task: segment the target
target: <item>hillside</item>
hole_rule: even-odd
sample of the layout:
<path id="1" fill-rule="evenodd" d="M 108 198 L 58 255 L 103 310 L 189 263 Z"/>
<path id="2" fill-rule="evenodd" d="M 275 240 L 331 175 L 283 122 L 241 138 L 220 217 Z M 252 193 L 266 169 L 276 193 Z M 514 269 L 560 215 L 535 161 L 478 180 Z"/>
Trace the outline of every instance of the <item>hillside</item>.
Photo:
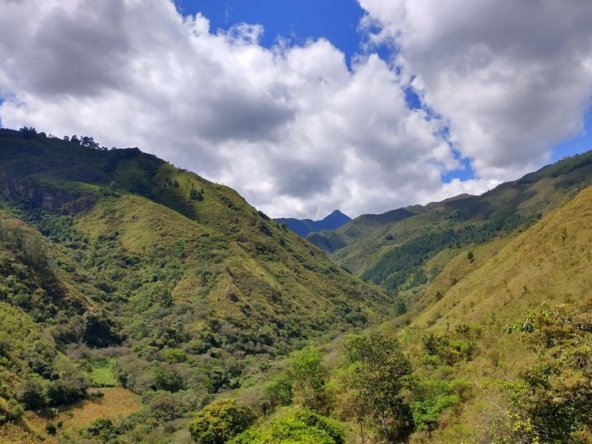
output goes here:
<path id="1" fill-rule="evenodd" d="M 309 235 L 309 240 L 330 254 L 334 260 L 366 280 L 380 285 L 390 292 L 408 296 L 417 288 L 433 279 L 450 258 L 454 257 L 459 249 L 471 244 L 481 244 L 508 234 L 521 227 L 527 227 L 542 216 L 571 198 L 579 191 L 592 183 L 592 152 L 562 160 L 513 182 L 505 183 L 480 196 L 463 195 L 437 203 L 399 209 L 380 215 L 362 215 L 336 230 Z M 437 267 L 428 267 L 427 263 L 439 254 L 440 262 Z"/>
<path id="2" fill-rule="evenodd" d="M 470 354 L 460 355 L 453 364 L 428 365 L 425 373 L 437 378 L 445 372 L 447 380 L 462 379 L 470 384 L 472 393 L 467 402 L 456 410 L 456 415 L 442 418 L 439 429 L 430 436 L 429 442 L 487 442 L 495 433 L 502 435 L 515 427 L 514 434 L 507 442 L 536 442 L 533 435 L 539 434 L 540 442 L 587 442 L 591 439 L 589 418 L 580 416 L 578 412 L 589 408 L 592 371 L 590 349 L 592 345 L 591 311 L 592 259 L 588 246 L 592 238 L 592 189 L 588 188 L 522 233 L 472 250 L 474 259 L 468 260 L 466 251 L 460 253 L 422 293 L 425 307 L 400 336 L 420 356 L 426 369 L 425 339 L 429 333 L 438 338 L 448 338 L 449 346 L 463 343 L 470 347 Z M 522 419 L 531 421 L 530 430 L 517 422 Z M 424 349 L 420 351 L 416 344 L 424 342 Z"/>
<path id="3" fill-rule="evenodd" d="M 324 218 L 319 220 L 288 218 L 280 218 L 274 219 L 278 222 L 286 225 L 289 229 L 302 237 L 306 237 L 308 234 L 325 230 L 335 230 L 351 220 L 351 218 L 338 210 L 335 210 Z"/>
<path id="4" fill-rule="evenodd" d="M 144 402 L 164 393 L 176 407 L 163 419 L 153 405 L 144 404 L 138 424 L 150 420 L 154 427 L 183 417 L 217 393 L 253 383 L 255 376 L 269 367 L 271 360 L 316 338 L 367 326 L 389 314 L 389 297 L 335 266 L 321 252 L 246 203 L 236 192 L 134 149 L 102 149 L 89 138 L 68 141 L 47 137 L 32 130 L 13 131 L 4 129 L 0 131 L 0 269 L 0 335 L 0 393 L 1 421 L 19 425 L 22 410 L 60 406 L 87 397 L 86 388 L 107 381 L 143 396 Z M 44 430 L 33 431 L 47 437 Z"/>
<path id="5" fill-rule="evenodd" d="M 263 418 L 231 443 L 283 442 L 282 437 L 292 438 L 293 442 L 354 443 L 504 443 L 587 443 L 592 441 L 592 416 L 589 409 L 592 396 L 592 257 L 588 247 L 592 238 L 592 188 L 588 188 L 525 230 L 459 250 L 432 282 L 419 290 L 413 311 L 385 322 L 382 326 L 326 344 L 321 349 L 295 355 L 275 383 L 291 384 L 282 408 Z M 302 406 L 332 419 L 310 418 Z M 268 390 L 271 400 L 277 392 Z M 439 260 L 436 256 L 428 265 Z"/>

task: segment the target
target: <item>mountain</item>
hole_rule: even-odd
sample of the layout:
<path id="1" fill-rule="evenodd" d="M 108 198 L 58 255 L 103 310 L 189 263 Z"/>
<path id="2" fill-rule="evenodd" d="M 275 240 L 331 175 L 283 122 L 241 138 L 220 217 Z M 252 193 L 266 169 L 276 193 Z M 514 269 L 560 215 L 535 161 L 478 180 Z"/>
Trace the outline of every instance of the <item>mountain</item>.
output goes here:
<path id="1" fill-rule="evenodd" d="M 407 296 L 416 288 L 432 280 L 449 260 L 461 249 L 473 244 L 481 244 L 529 226 L 545 214 L 572 198 L 576 193 L 592 183 L 592 152 L 565 159 L 513 182 L 505 183 L 480 196 L 465 195 L 424 206 L 413 206 L 396 210 L 380 215 L 366 215 L 356 218 L 336 230 L 308 235 L 310 241 L 329 253 L 336 262 L 369 281 L 380 285 L 389 292 Z M 438 256 L 438 262 L 433 268 L 427 266 L 428 261 Z"/>
<path id="2" fill-rule="evenodd" d="M 273 360 L 317 338 L 363 327 L 385 318 L 391 310 L 389 296 L 334 265 L 322 252 L 251 206 L 232 189 L 211 182 L 136 149 L 101 149 L 89 138 L 62 140 L 28 129 L 17 131 L 0 129 L 0 425 L 0 437 L 14 442 L 18 433 L 26 435 L 25 442 L 53 438 L 56 423 L 63 423 L 62 437 L 75 427 L 88 426 L 93 414 L 116 418 L 120 405 L 134 406 L 137 415 L 127 423 L 128 432 L 141 441 L 143 434 L 165 433 L 155 429 L 168 421 L 170 434 L 185 426 L 173 421 L 185 417 L 218 393 L 257 383 L 270 367 Z M 64 409 L 74 401 L 88 407 L 82 415 L 40 416 L 22 410 Z M 106 384 L 105 399 L 94 402 L 86 389 Z M 113 401 L 113 410 L 104 406 Z M 142 394 L 143 406 L 137 405 Z"/>
<path id="3" fill-rule="evenodd" d="M 16 131 L 1 129 L 0 134 L 0 442 L 37 443 L 230 442 L 234 444 L 269 442 L 377 443 L 386 442 L 590 442 L 592 385 L 592 255 L 588 252 L 592 233 L 592 153 L 572 157 L 479 196 L 462 195 L 446 201 L 358 217 L 336 230 L 310 234 L 309 239 L 323 240 L 332 257 L 369 281 L 370 285 L 329 260 L 319 249 L 248 204 L 237 193 L 136 149 L 101 149 L 89 138 L 61 140 L 27 129 Z"/>
<path id="4" fill-rule="evenodd" d="M 314 221 L 310 219 L 281 218 L 275 219 L 278 222 L 286 225 L 289 229 L 302 237 L 306 237 L 309 233 L 322 231 L 325 230 L 335 230 L 351 220 L 351 218 L 338 210 L 336 210 L 321 220 Z"/>

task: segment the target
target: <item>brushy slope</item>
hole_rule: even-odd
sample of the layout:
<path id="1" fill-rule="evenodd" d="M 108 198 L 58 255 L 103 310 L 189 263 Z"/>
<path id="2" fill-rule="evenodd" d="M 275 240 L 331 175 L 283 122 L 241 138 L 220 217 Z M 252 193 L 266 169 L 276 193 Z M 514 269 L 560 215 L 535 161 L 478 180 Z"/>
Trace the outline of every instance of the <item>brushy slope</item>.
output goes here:
<path id="1" fill-rule="evenodd" d="M 592 436 L 587 428 L 576 420 L 564 428 L 572 432 L 553 438 L 547 423 L 551 418 L 577 418 L 576 412 L 562 413 L 560 409 L 546 411 L 546 419 L 535 416 L 549 406 L 534 396 L 534 386 L 546 387 L 542 393 L 549 393 L 551 406 L 577 406 L 578 399 L 585 401 L 578 383 L 590 384 L 592 353 L 592 327 L 590 315 L 592 304 L 592 253 L 588 250 L 592 237 L 592 189 L 588 188 L 562 207 L 555 210 L 524 232 L 473 250 L 473 258 L 469 261 L 466 251 L 458 255 L 423 292 L 425 308 L 402 333 L 402 338 L 414 355 L 418 372 L 448 380 L 465 380 L 471 387 L 471 397 L 465 404 L 441 418 L 439 426 L 428 436 L 416 435 L 418 442 L 504 442 L 537 442 L 588 442 Z M 429 355 L 427 345 L 430 338 L 447 338 L 450 348 L 458 355 L 449 362 L 450 355 L 441 354 L 440 361 Z M 532 381 L 537 372 L 546 372 L 547 383 Z M 568 355 L 576 350 L 580 360 L 577 365 L 569 362 Z M 536 402 L 537 409 L 528 412 L 524 404 Z M 551 395 L 558 386 L 562 387 L 563 395 Z M 462 356 L 463 345 L 470 352 Z M 537 421 L 546 423 L 537 428 Z"/>
<path id="2" fill-rule="evenodd" d="M 177 409 L 168 420 L 181 417 L 216 393 L 245 384 L 255 373 L 265 370 L 272 358 L 304 345 L 308 340 L 364 326 L 383 318 L 389 311 L 390 299 L 379 289 L 373 288 L 331 263 L 324 254 L 250 206 L 234 190 L 207 181 L 136 149 L 103 150 L 90 140 L 63 141 L 30 131 L 0 130 L 0 185 L 2 212 L 0 216 L 0 313 L 2 317 L 0 359 L 0 396 L 15 409 L 3 413 L 2 421 L 18 417 L 22 408 L 51 407 L 84 397 L 93 368 L 111 359 L 117 382 L 139 394 L 162 391 L 174 397 Z M 44 360 L 38 366 L 32 355 L 38 348 Z M 143 414 L 150 416 L 154 412 L 147 407 Z M 7 339 L 14 329 L 14 340 Z"/>

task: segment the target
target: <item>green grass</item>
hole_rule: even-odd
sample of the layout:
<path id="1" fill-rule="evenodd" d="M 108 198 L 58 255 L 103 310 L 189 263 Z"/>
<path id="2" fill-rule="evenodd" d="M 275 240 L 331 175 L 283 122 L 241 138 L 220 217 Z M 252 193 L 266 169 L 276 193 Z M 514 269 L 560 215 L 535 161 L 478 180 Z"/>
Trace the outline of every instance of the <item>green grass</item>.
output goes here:
<path id="1" fill-rule="evenodd" d="M 108 359 L 100 360 L 92 363 L 92 369 L 90 374 L 93 385 L 97 387 L 115 387 L 119 385 L 114 372 L 116 364 L 116 360 L 112 358 Z"/>

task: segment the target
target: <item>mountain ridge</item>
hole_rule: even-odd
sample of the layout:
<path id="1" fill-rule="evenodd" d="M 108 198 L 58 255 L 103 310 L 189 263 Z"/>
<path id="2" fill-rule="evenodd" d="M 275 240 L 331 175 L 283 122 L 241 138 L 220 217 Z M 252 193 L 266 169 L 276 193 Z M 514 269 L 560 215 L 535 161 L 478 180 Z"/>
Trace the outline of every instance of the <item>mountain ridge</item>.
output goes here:
<path id="1" fill-rule="evenodd" d="M 22 131 L 0 129 L 0 318 L 4 320 L 0 330 L 0 423 L 20 420 L 23 411 L 56 408 L 88 398 L 87 388 L 96 386 L 95 372 L 107 373 L 109 382 L 135 396 L 144 394 L 149 399 L 164 393 L 176 407 L 171 418 L 181 418 L 219 393 L 258 383 L 277 356 L 282 356 L 313 341 L 378 322 L 390 312 L 390 298 L 379 289 L 365 283 L 333 264 L 322 252 L 248 204 L 238 193 L 135 149 L 105 149 L 45 136 L 29 129 Z M 143 405 L 143 415 L 136 419 L 139 426 L 160 414 L 155 406 Z M 34 433 L 51 439 L 42 428 Z"/>
<path id="2" fill-rule="evenodd" d="M 275 220 L 280 223 L 284 224 L 292 231 L 304 238 L 311 233 L 326 230 L 332 230 L 340 227 L 351 220 L 351 218 L 343 213 L 339 210 L 335 210 L 321 220 L 319 220 L 288 218 L 276 218 Z"/>
<path id="3" fill-rule="evenodd" d="M 530 223 L 572 197 L 579 191 L 592 183 L 592 152 L 587 152 L 544 167 L 517 180 L 505 183 L 479 196 L 464 195 L 425 206 L 413 206 L 391 211 L 381 215 L 359 216 L 336 230 L 323 232 L 309 236 L 309 240 L 328 253 L 339 264 L 392 292 L 417 286 L 403 276 L 415 273 L 415 281 L 422 283 L 430 279 L 424 268 L 427 259 L 438 252 L 453 249 L 474 242 L 483 242 L 496 236 L 501 236 Z M 401 215 L 392 221 L 389 215 Z M 415 263 L 410 267 L 404 263 Z"/>

